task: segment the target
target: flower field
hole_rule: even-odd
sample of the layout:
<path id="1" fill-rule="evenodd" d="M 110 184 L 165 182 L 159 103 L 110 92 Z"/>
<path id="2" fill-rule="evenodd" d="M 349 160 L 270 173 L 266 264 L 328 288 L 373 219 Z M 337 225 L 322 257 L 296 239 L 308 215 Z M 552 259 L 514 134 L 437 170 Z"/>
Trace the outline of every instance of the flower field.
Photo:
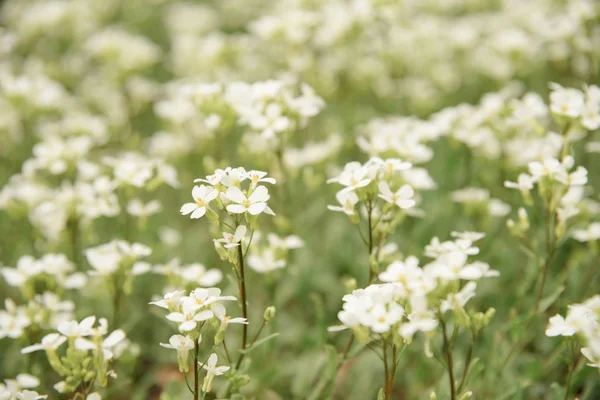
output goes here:
<path id="1" fill-rule="evenodd" d="M 600 2 L 589 0 L 0 0 L 0 400 L 68 399 L 73 400 L 323 400 L 600 399 Z"/>

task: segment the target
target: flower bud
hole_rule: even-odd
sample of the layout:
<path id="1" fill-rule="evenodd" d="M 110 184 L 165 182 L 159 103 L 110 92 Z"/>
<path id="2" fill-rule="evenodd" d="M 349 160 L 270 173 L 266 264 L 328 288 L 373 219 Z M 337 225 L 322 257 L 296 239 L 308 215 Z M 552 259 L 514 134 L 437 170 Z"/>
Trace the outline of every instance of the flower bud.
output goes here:
<path id="1" fill-rule="evenodd" d="M 352 293 L 357 287 L 357 282 L 355 278 L 347 278 L 344 282 L 346 293 Z"/>
<path id="2" fill-rule="evenodd" d="M 274 318 L 276 314 L 276 309 L 274 306 L 270 306 L 266 308 L 264 312 L 263 317 L 266 322 L 268 322 Z"/>

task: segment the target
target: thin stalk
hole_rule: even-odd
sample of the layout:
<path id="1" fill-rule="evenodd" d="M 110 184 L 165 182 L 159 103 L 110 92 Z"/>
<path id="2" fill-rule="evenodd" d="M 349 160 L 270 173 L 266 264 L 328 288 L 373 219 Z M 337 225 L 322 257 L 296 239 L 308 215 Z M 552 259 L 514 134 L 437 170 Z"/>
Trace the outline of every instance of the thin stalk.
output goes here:
<path id="1" fill-rule="evenodd" d="M 453 366 L 452 351 L 447 335 L 446 329 L 446 325 L 444 320 L 440 315 L 440 323 L 442 327 L 443 338 L 445 353 L 448 372 L 450 383 L 450 391 L 451 397 L 450 395 L 451 400 L 455 400 L 456 396 L 456 391 L 455 387 Z"/>
<path id="2" fill-rule="evenodd" d="M 279 168 L 281 173 L 281 177 L 283 181 L 280 186 L 281 190 L 281 204 L 282 208 L 286 204 L 286 200 L 289 194 L 288 177 L 288 172 L 284 162 L 282 146 L 278 146 L 280 147 L 276 150 L 276 156 Z"/>
<path id="3" fill-rule="evenodd" d="M 118 277 L 116 275 L 113 279 L 113 308 L 113 316 L 111 328 L 116 329 L 119 327 L 120 319 L 120 311 L 121 305 L 122 291 L 120 286 Z"/>
<path id="4" fill-rule="evenodd" d="M 471 341 L 468 348 L 465 364 L 463 371 L 462 377 L 460 383 L 458 387 L 457 392 L 459 394 L 461 393 L 466 380 L 472 359 L 473 347 L 473 342 Z"/>
<path id="5" fill-rule="evenodd" d="M 232 359 L 229 352 L 226 344 L 226 340 L 224 338 L 222 342 L 225 354 L 228 361 L 228 364 L 232 364 Z"/>
<path id="6" fill-rule="evenodd" d="M 257 339 L 258 339 L 263 330 L 266 325 L 266 321 L 264 318 L 263 321 L 259 329 L 252 340 L 251 341 L 249 347 L 252 347 L 255 343 Z"/>
<path id="7" fill-rule="evenodd" d="M 557 249 L 556 244 L 553 239 L 553 223 L 555 215 L 551 210 L 552 199 L 550 195 L 546 203 L 546 252 L 546 257 L 542 266 L 541 274 L 542 274 L 536 295 L 535 305 L 525 322 L 525 331 L 527 331 L 534 319 L 538 314 L 551 262 Z M 521 342 L 517 341 L 504 359 L 499 370 L 503 370 L 504 368 L 516 353 L 521 346 Z"/>
<path id="8" fill-rule="evenodd" d="M 80 264 L 80 260 L 79 253 L 80 255 L 79 246 L 80 248 L 79 239 L 80 234 L 79 225 L 79 221 L 76 219 L 72 219 L 69 224 L 70 238 L 71 244 L 72 260 L 78 270 L 81 268 Z"/>
<path id="9" fill-rule="evenodd" d="M 369 228 L 368 236 L 368 251 L 369 262 L 368 260 L 369 266 L 369 285 L 373 281 L 374 277 L 374 272 L 370 264 L 370 259 L 372 254 L 373 246 L 373 229 L 372 212 L 373 210 L 371 200 L 367 203 L 368 205 L 368 230 Z"/>
<path id="10" fill-rule="evenodd" d="M 242 304 L 242 317 L 247 319 L 248 316 L 247 311 L 246 288 L 244 265 L 244 257 L 242 249 L 242 246 L 237 246 L 238 252 L 238 261 L 239 275 L 238 286 L 240 295 L 240 299 Z M 242 344 L 241 348 L 242 350 L 246 349 L 247 344 L 248 330 L 248 324 L 242 324 L 243 333 L 242 334 Z M 240 353 L 235 369 L 239 369 L 239 368 L 244 357 L 244 353 Z"/>
<path id="11" fill-rule="evenodd" d="M 199 353 L 199 344 L 197 339 L 195 340 L 194 341 L 194 385 L 193 398 L 194 400 L 198 400 L 199 398 L 199 367 L 198 363 Z"/>
<path id="12" fill-rule="evenodd" d="M 388 365 L 387 358 L 387 344 L 384 340 L 383 347 L 383 351 L 384 373 L 385 377 L 384 382 L 384 399 L 386 400 L 390 400 L 391 398 L 391 389 L 389 383 L 388 385 L 389 379 Z"/>
<path id="13" fill-rule="evenodd" d="M 566 383 L 566 388 L 565 393 L 564 400 L 568 400 L 568 398 L 571 388 L 572 384 L 572 380 L 574 373 L 578 366 L 580 358 L 580 353 L 577 345 L 573 344 L 571 347 L 572 358 L 572 362 L 569 367 L 569 370 Z"/>
<path id="14" fill-rule="evenodd" d="M 535 305 L 533 311 L 534 316 L 538 312 L 546 281 L 551 261 L 555 251 L 555 246 L 552 239 L 553 235 L 552 228 L 554 216 L 550 208 L 552 200 L 549 196 L 547 203 L 546 228 L 546 250 L 547 256 L 543 265 L 542 270 L 542 275 L 540 285 L 537 292 Z"/>
<path id="15" fill-rule="evenodd" d="M 391 368 L 390 375 L 388 378 L 388 392 L 391 398 L 393 388 L 393 384 L 395 379 L 396 371 L 398 363 L 397 362 L 397 347 L 394 345 L 392 345 L 392 361 L 393 363 Z"/>
<path id="16" fill-rule="evenodd" d="M 342 363 L 347 359 L 348 355 L 354 341 L 355 336 L 353 335 L 352 335 L 349 340 L 347 344 L 343 353 L 342 359 Z"/>

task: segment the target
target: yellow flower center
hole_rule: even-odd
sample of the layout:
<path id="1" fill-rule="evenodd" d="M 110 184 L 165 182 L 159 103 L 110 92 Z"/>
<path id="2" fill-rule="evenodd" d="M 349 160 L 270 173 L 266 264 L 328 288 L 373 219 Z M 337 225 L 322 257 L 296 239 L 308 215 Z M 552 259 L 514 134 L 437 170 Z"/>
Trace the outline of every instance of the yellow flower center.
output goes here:
<path id="1" fill-rule="evenodd" d="M 199 208 L 200 207 L 204 207 L 205 205 L 205 203 L 203 199 L 199 198 L 195 200 L 195 201 Z"/>

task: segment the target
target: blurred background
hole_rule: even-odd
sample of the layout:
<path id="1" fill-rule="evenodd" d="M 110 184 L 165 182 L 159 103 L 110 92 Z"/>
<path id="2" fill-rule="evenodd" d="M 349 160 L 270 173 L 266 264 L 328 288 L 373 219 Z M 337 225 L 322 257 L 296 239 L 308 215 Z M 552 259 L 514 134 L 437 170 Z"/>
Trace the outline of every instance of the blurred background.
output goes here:
<path id="1" fill-rule="evenodd" d="M 534 127 L 510 120 L 516 104 L 526 103 L 524 93 L 533 93 L 547 105 L 550 81 L 578 88 L 598 82 L 600 44 L 599 5 L 593 0 L 278 0 L 167 1 L 163 0 L 3 0 L 0 7 L 0 265 L 14 267 L 23 255 L 66 254 L 81 272 L 90 270 L 82 251 L 117 238 L 143 243 L 152 248 L 148 263 L 165 266 L 177 258 L 185 265 L 196 263 L 223 271 L 221 286 L 228 295 L 238 292 L 230 267 L 214 252 L 209 224 L 180 216 L 178 207 L 189 201 L 193 179 L 231 165 L 267 171 L 278 179 L 270 200 L 277 217 L 261 219 L 261 231 L 300 236 L 306 245 L 292 252 L 284 268 L 265 274 L 249 272 L 250 319 L 260 319 L 265 306 L 276 305 L 277 319 L 265 329 L 281 336 L 254 351 L 246 397 L 257 399 L 318 399 L 318 377 L 332 373 L 327 363 L 329 345 L 341 352 L 350 333 L 327 334 L 327 327 L 336 324 L 347 277 L 356 279 L 359 288 L 368 282 L 368 256 L 356 227 L 343 214 L 327 211 L 338 189 L 324 183 L 348 161 L 366 161 L 370 156 L 399 157 L 415 163 L 432 182 L 431 189 L 422 193 L 421 215 L 408 217 L 391 238 L 401 255 L 422 257 L 424 247 L 434 235 L 447 240 L 451 231 L 473 230 L 487 232 L 478 257 L 500 271 L 501 277 L 481 283 L 475 303 L 476 309 L 496 308 L 495 319 L 475 347 L 479 361 L 471 385 L 477 399 L 520 399 L 557 398 L 566 370 L 554 340 L 542 336 L 545 320 L 533 327 L 540 337 L 506 369 L 500 364 L 523 327 L 514 321 L 518 312 L 534 301 L 527 291 L 537 274 L 537 261 L 524 254 L 506 228 L 507 214 L 515 216 L 521 197 L 501 186 L 504 179 L 514 180 L 526 163 L 554 150 L 549 131 L 554 129 L 546 115 Z M 139 276 L 124 305 L 122 326 L 136 350 L 118 362 L 119 379 L 109 387 L 110 399 L 174 399 L 188 396 L 171 353 L 159 347 L 174 331 L 147 303 L 163 293 L 170 277 L 152 273 Z M 297 96 L 305 82 L 324 100 L 324 107 L 287 136 L 285 146 L 257 145 L 228 105 L 218 100 L 189 105 L 179 89 L 183 83 L 249 82 L 279 80 Z M 177 179 L 160 178 L 157 184 L 118 193 L 118 213 L 89 217 L 73 232 L 73 192 L 66 187 L 85 179 L 86 167 L 116 172 L 105 157 L 123 161 L 127 152 L 174 167 Z M 597 253 L 585 244 L 568 239 L 555 258 L 548 288 L 556 288 L 570 277 L 546 315 L 551 315 L 598 292 Z M 440 364 L 424 356 L 422 338 L 417 337 L 401 360 L 393 399 L 425 399 L 435 389 L 443 400 L 448 381 Z M 353 400 L 374 399 L 381 385 L 382 367 L 374 354 L 364 351 L 338 373 L 332 397 Z M 40 379 L 50 398 L 60 398 L 51 388 L 57 379 L 42 358 L 25 358 L 18 350 L 46 334 L 42 329 L 26 337 L 0 339 L 0 378 L 9 378 L 26 368 Z M 102 283 L 91 280 L 82 290 L 65 292 L 63 298 L 76 302 L 75 316 L 110 316 L 112 304 Z M 573 143 L 577 164 L 588 168 L 590 188 L 599 188 L 600 160 L 597 131 Z M 590 367 L 575 376 L 580 399 L 600 399 L 600 378 Z M 127 211 L 127 200 L 160 201 L 161 211 L 145 217 Z M 453 192 L 468 187 L 483 189 L 481 201 L 453 202 Z M 20 291 L 0 280 L 0 298 L 26 304 Z M 590 189 L 583 218 L 598 218 L 598 192 Z M 539 215 L 531 215 L 532 237 L 544 237 Z M 68 141 L 81 136 L 92 138 L 89 145 Z M 207 118 L 217 114 L 220 124 L 215 128 Z M 384 144 L 399 139 L 397 147 Z"/>

